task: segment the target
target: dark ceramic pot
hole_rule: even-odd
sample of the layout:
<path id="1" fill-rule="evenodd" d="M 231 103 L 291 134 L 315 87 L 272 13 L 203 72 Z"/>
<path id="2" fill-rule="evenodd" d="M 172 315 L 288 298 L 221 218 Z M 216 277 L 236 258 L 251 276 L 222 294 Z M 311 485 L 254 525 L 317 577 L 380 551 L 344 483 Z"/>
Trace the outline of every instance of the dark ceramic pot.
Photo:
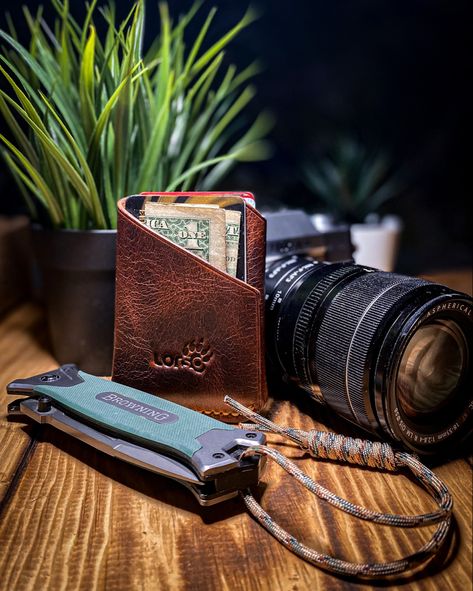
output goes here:
<path id="1" fill-rule="evenodd" d="M 97 375 L 110 375 L 112 362 L 114 317 L 116 230 L 93 230 L 89 231 L 69 230 L 46 230 L 39 227 L 33 227 L 33 243 L 40 274 L 41 291 L 47 312 L 49 331 L 53 353 L 59 363 L 76 363 L 82 370 Z"/>

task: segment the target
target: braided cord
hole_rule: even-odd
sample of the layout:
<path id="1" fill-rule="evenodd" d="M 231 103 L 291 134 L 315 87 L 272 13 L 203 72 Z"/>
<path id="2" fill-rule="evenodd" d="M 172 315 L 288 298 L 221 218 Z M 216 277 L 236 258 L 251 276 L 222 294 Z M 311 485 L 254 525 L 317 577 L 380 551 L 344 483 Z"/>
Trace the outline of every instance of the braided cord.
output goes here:
<path id="1" fill-rule="evenodd" d="M 399 560 L 380 563 L 353 563 L 320 553 L 304 545 L 277 524 L 259 504 L 249 490 L 241 491 L 241 495 L 250 513 L 279 541 L 290 550 L 305 560 L 326 570 L 342 574 L 373 577 L 399 574 L 420 565 L 431 559 L 441 547 L 450 529 L 453 500 L 446 486 L 434 473 L 411 454 L 394 451 L 389 444 L 368 441 L 315 430 L 307 431 L 280 426 L 250 410 L 226 395 L 225 401 L 239 413 L 255 423 L 240 425 L 247 430 L 255 430 L 275 433 L 288 438 L 310 453 L 315 458 L 331 459 L 395 472 L 402 468 L 408 469 L 422 486 L 429 492 L 439 505 L 438 511 L 416 515 L 406 515 L 379 513 L 352 503 L 336 495 L 313 480 L 280 452 L 266 446 L 257 445 L 246 449 L 242 454 L 242 458 L 254 455 L 265 456 L 275 462 L 315 495 L 339 509 L 357 518 L 389 526 L 408 528 L 439 524 L 429 541 L 414 553 Z"/>

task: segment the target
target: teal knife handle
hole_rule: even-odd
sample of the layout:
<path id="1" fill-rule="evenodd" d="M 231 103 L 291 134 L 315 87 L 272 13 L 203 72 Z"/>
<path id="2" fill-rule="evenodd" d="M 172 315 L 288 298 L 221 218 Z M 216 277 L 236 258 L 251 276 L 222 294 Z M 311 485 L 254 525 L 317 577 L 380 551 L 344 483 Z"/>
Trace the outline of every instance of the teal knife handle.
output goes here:
<path id="1" fill-rule="evenodd" d="M 119 435 L 176 452 L 190 459 L 203 446 L 197 438 L 212 430 L 235 430 L 231 426 L 197 412 L 168 401 L 127 386 L 90 375 L 79 370 L 78 375 L 84 381 L 72 386 L 55 386 L 47 383 L 34 386 L 34 391 L 48 396 L 65 409 Z"/>

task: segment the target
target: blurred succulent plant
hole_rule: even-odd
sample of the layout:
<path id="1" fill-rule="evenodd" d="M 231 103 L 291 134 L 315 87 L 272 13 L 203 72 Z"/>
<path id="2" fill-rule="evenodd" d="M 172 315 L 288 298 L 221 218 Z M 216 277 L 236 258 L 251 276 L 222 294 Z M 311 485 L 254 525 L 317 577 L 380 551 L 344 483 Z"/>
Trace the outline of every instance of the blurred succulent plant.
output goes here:
<path id="1" fill-rule="evenodd" d="M 363 222 L 368 215 L 376 213 L 385 202 L 398 196 L 402 191 L 404 186 L 397 174 L 392 173 L 392 167 L 386 154 L 379 152 L 372 152 L 355 139 L 345 137 L 337 141 L 327 156 L 317 162 L 307 163 L 303 166 L 303 175 L 306 185 L 336 218 L 347 223 Z"/>
<path id="2" fill-rule="evenodd" d="M 12 92 L 0 91 L 0 110 L 12 133 L 12 138 L 0 136 L 6 161 L 33 214 L 36 209 L 34 196 L 46 210 L 54 227 L 73 228 L 113 228 L 116 224 L 116 200 L 126 194 L 148 190 L 209 189 L 239 160 L 258 160 L 268 156 L 268 145 L 263 139 L 271 125 L 269 116 L 263 112 L 249 128 L 239 118 L 255 92 L 247 81 L 259 70 L 255 63 L 240 72 L 232 65 L 222 72 L 225 46 L 255 18 L 249 10 L 239 22 L 219 39 L 203 49 L 216 9 L 212 8 L 188 50 L 183 37 L 202 2 L 197 3 L 175 23 L 171 20 L 166 2 L 159 5 L 161 31 L 147 51 L 143 51 L 143 33 L 145 22 L 144 0 L 135 1 L 126 19 L 117 24 L 114 4 L 109 2 L 99 9 L 95 0 L 88 4 L 84 22 L 80 24 L 71 16 L 68 0 L 51 0 L 58 15 L 52 27 L 43 21 L 41 7 L 34 17 L 24 8 L 31 39 L 28 48 L 19 43 L 13 23 L 9 20 L 9 33 L 0 31 L 4 44 L 0 56 L 0 71 Z M 105 35 L 100 39 L 94 21 L 98 12 L 105 21 Z"/>

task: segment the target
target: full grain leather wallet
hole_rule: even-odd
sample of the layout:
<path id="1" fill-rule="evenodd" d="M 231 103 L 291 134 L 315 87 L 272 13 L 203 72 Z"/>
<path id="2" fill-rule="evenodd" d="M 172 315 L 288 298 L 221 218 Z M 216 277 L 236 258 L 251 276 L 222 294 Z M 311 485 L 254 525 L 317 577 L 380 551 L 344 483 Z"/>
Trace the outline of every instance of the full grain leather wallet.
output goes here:
<path id="1" fill-rule="evenodd" d="M 139 196 L 132 196 L 119 200 L 118 206 L 116 305 L 113 380 L 157 395 L 229 422 L 236 422 L 239 417 L 222 402 L 226 393 L 254 410 L 261 410 L 267 399 L 264 352 L 264 300 L 265 220 L 253 207 L 245 204 L 246 224 L 246 282 L 217 269 L 202 259 L 154 232 L 139 220 Z M 196 195 L 200 193 L 174 193 L 175 196 Z M 224 194 L 242 197 L 252 194 Z"/>

